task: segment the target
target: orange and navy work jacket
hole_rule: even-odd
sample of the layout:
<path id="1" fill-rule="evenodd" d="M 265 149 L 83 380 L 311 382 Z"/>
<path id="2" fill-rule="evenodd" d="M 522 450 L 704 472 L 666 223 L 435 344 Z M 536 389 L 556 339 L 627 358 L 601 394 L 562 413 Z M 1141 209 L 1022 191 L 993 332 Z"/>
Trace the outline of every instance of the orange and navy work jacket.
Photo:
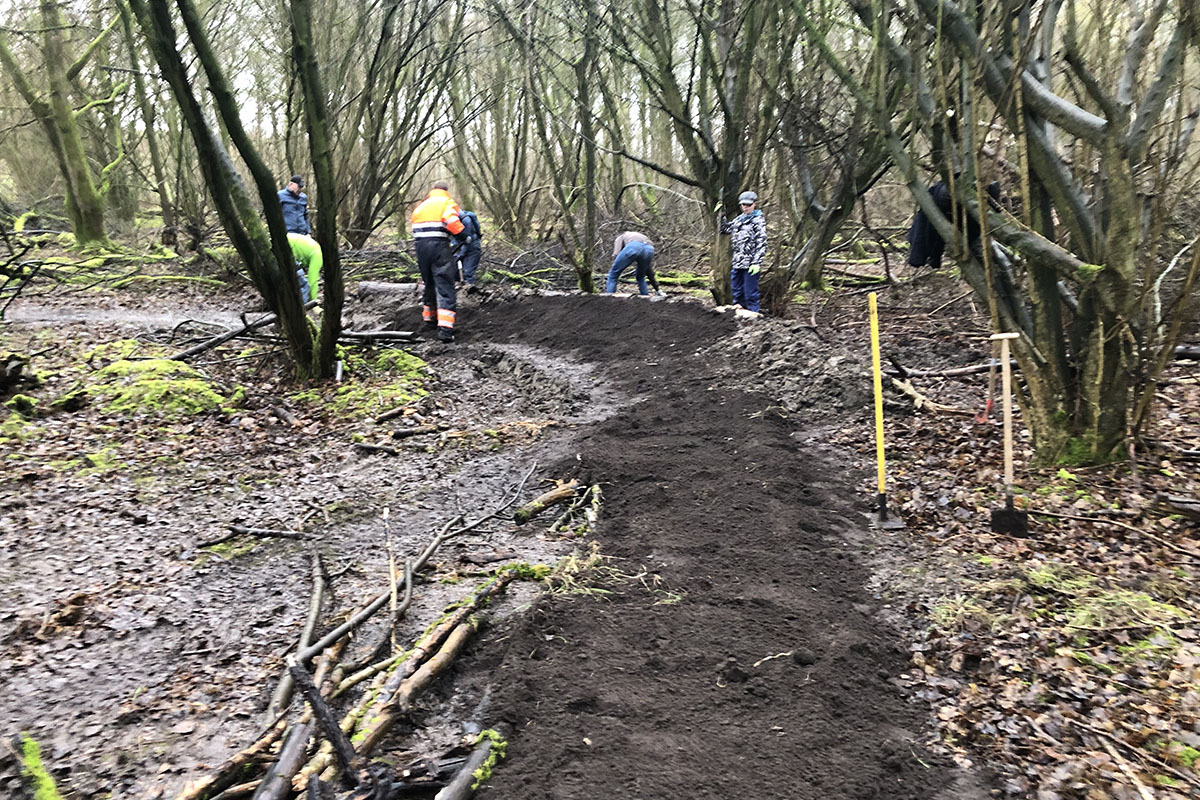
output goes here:
<path id="1" fill-rule="evenodd" d="M 414 239 L 448 239 L 452 235 L 457 235 L 463 232 L 465 228 L 459 218 L 460 208 L 445 190 L 433 189 L 425 200 L 413 212 L 411 218 Z"/>

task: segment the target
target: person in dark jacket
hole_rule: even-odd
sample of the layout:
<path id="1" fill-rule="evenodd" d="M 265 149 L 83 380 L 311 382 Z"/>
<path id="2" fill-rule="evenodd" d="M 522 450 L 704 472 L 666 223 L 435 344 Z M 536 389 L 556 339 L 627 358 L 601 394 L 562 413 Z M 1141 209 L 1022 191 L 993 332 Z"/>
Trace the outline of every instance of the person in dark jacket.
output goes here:
<path id="1" fill-rule="evenodd" d="M 289 233 L 310 234 L 310 227 L 307 208 L 307 196 L 302 190 L 306 183 L 301 175 L 292 175 L 286 187 L 278 192 L 278 196 L 281 203 L 285 227 Z"/>
<path id="2" fill-rule="evenodd" d="M 908 262 L 913 267 L 930 266 L 935 269 L 940 268 L 945 248 L 945 242 L 922 210 L 918 209 L 907 236 L 910 247 Z M 929 192 L 939 210 L 955 225 L 960 224 L 956 217 L 956 208 L 948 186 L 944 181 L 938 181 L 929 188 Z M 979 258 L 981 253 L 979 244 L 981 232 L 978 220 L 972 215 L 968 215 L 966 221 L 966 232 L 970 251 Z M 999 183 L 994 181 L 985 188 L 993 207 L 997 207 L 1000 194 Z"/>
<path id="3" fill-rule="evenodd" d="M 462 278 L 466 285 L 469 294 L 476 287 L 476 277 L 477 269 L 481 259 L 482 249 L 481 243 L 482 239 L 480 223 L 475 213 L 469 210 L 460 212 L 459 218 L 464 227 L 464 232 L 460 238 L 463 243 L 458 254 Z"/>

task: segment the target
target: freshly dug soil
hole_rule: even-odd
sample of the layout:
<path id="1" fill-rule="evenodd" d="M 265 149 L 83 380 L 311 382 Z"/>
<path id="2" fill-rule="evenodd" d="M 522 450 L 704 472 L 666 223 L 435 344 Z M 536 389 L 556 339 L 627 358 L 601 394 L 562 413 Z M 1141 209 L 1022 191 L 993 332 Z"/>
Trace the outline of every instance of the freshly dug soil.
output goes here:
<path id="1" fill-rule="evenodd" d="M 873 537 L 848 495 L 856 479 L 803 431 L 821 420 L 784 415 L 768 385 L 716 383 L 716 373 L 754 374 L 755 364 L 722 363 L 709 346 L 736 333 L 736 321 L 689 303 L 658 304 L 623 298 L 561 297 L 504 305 L 463 319 L 466 340 L 517 341 L 606 366 L 608 377 L 637 400 L 616 415 L 583 431 L 559 469 L 603 486 L 605 501 L 597 535 L 605 593 L 566 590 L 543 597 L 515 630 L 501 630 L 477 643 L 472 670 L 492 670 L 496 687 L 484 722 L 513 730 L 508 755 L 479 795 L 484 798 L 745 797 L 810 798 L 917 798 L 985 796 L 921 745 L 926 710 L 906 702 L 893 682 L 907 661 L 865 587 L 861 553 Z"/>
<path id="2" fill-rule="evenodd" d="M 446 519 L 490 509 L 537 463 L 522 502 L 540 491 L 542 479 L 577 477 L 604 489 L 599 524 L 586 542 L 547 532 L 545 519 L 520 529 L 505 520 L 446 546 L 397 635 L 409 642 L 478 580 L 472 555 L 506 554 L 514 561 L 553 564 L 572 551 L 592 568 L 562 575 L 546 596 L 527 581 L 490 609 L 490 625 L 378 753 L 397 766 L 446 753 L 465 727 L 500 727 L 509 738 L 508 754 L 478 794 L 484 798 L 975 798 L 986 793 L 934 751 L 927 704 L 906 700 L 897 681 L 908 660 L 869 585 L 868 556 L 880 534 L 868 530 L 853 497 L 860 478 L 824 443 L 829 421 L 862 409 L 861 355 L 777 320 L 739 321 L 683 299 L 663 302 L 614 297 L 522 296 L 505 301 L 463 301 L 456 345 L 425 341 L 413 346 L 435 375 L 427 410 L 463 436 L 429 444 L 405 439 L 399 457 L 364 456 L 351 448 L 352 435 L 381 440 L 381 427 L 308 408 L 294 425 L 277 424 L 272 412 L 296 387 L 274 386 L 243 361 L 210 362 L 212 376 L 252 386 L 248 405 L 231 415 L 204 415 L 160 433 L 89 408 L 40 420 L 39 437 L 14 448 L 18 466 L 0 486 L 0 719 L 7 734 L 24 729 L 42 743 L 49 767 L 67 798 L 169 797 L 257 737 L 266 703 L 307 611 L 310 566 L 307 544 L 277 539 L 215 557 L 197 547 L 232 522 L 309 530 L 336 580 L 327 617 L 377 593 L 387 569 L 381 509 L 391 508 L 397 553 L 417 553 Z M 160 318 L 134 308 L 74 318 L 75 309 L 27 308 L 7 336 L 27 352 L 46 335 L 89 344 L 173 328 L 196 309 Z M 124 468 L 93 474 L 52 466 L 61 453 L 96 453 L 108 447 Z M 420 316 L 407 298 L 355 309 L 360 316 L 410 329 Z M 15 759 L 0 754 L 0 793 L 30 796 Z M 368 650 L 380 632 L 367 628 L 355 647 Z"/>

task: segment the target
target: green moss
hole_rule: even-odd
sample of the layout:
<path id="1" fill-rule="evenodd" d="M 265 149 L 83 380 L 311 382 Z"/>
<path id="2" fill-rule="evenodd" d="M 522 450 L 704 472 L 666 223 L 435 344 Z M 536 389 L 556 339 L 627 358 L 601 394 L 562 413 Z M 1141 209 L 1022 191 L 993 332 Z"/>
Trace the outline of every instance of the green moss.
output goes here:
<path id="1" fill-rule="evenodd" d="M 21 394 L 15 394 L 4 405 L 13 411 L 27 418 L 32 418 L 36 413 L 37 399 L 27 395 Z"/>
<path id="2" fill-rule="evenodd" d="M 29 780 L 34 792 L 34 800 L 62 800 L 54 781 L 44 765 L 38 743 L 29 734 L 21 733 L 21 756 L 23 772 Z"/>
<path id="3" fill-rule="evenodd" d="M 1196 768 L 1197 761 L 1200 761 L 1200 750 L 1179 742 L 1172 742 L 1172 748 L 1175 752 L 1176 756 L 1187 768 L 1192 769 Z"/>
<path id="4" fill-rule="evenodd" d="M 85 407 L 89 399 L 89 395 L 87 390 L 82 383 L 78 383 L 67 392 L 53 400 L 50 404 L 51 408 L 57 411 L 73 412 Z"/>
<path id="5" fill-rule="evenodd" d="M 1082 282 L 1086 283 L 1094 279 L 1105 269 L 1105 265 L 1095 264 L 1082 264 L 1077 271 Z"/>
<path id="6" fill-rule="evenodd" d="M 172 419 L 194 414 L 217 410 L 230 404 L 230 401 L 214 390 L 199 372 L 187 364 L 166 359 L 149 359 L 141 361 L 117 360 L 98 372 L 97 378 L 102 383 L 96 390 L 105 410 L 112 413 L 153 414 Z"/>
<path id="7" fill-rule="evenodd" d="M 27 441 L 33 437 L 39 428 L 17 413 L 10 413 L 7 418 L 0 422 L 0 444 L 16 441 L 21 442 Z"/>
<path id="8" fill-rule="evenodd" d="M 85 353 L 83 358 L 85 362 L 90 363 L 94 361 L 106 362 L 127 359 L 144 346 L 141 342 L 131 339 L 125 339 L 106 343 L 95 347 Z"/>
<path id="9" fill-rule="evenodd" d="M 371 416 L 414 401 L 427 393 L 422 384 L 426 378 L 425 362 L 402 351 L 388 351 L 399 354 L 385 357 L 388 370 L 401 372 L 399 379 L 381 385 L 366 381 L 359 383 L 344 383 L 331 389 L 327 386 L 309 389 L 291 395 L 289 399 L 300 405 L 319 407 L 331 415 L 348 419 L 359 419 Z M 363 359 L 355 357 L 351 361 L 365 366 Z M 348 366 L 349 371 L 356 371 L 352 366 Z"/>
<path id="10" fill-rule="evenodd" d="M 538 564 L 532 565 L 527 563 L 521 562 L 510 567 L 518 579 L 526 580 L 539 581 L 547 579 L 553 573 L 553 568 L 547 565 Z"/>
<path id="11" fill-rule="evenodd" d="M 486 729 L 480 732 L 478 741 L 490 740 L 492 745 L 487 757 L 481 765 L 472 774 L 474 779 L 472 790 L 476 790 L 486 781 L 490 778 L 496 765 L 501 760 L 506 757 L 507 742 L 498 731 L 491 729 Z"/>
<path id="12" fill-rule="evenodd" d="M 404 350 L 398 349 L 389 349 L 383 351 L 376 356 L 374 363 L 375 368 L 387 372 L 403 375 L 414 381 L 419 381 L 426 377 L 427 363 L 420 358 Z"/>

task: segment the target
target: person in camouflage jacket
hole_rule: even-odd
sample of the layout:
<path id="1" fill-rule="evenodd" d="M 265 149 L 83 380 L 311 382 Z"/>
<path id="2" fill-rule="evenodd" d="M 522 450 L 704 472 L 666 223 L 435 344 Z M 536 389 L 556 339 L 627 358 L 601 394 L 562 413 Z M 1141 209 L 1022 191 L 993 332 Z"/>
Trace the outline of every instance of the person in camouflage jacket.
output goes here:
<path id="1" fill-rule="evenodd" d="M 762 212 L 756 208 L 757 194 L 747 190 L 740 195 L 739 202 L 742 213 L 732 221 L 721 219 L 720 232 L 731 236 L 732 254 L 731 285 L 735 304 L 747 310 L 756 312 L 760 311 L 759 274 L 766 251 L 766 223 Z"/>

